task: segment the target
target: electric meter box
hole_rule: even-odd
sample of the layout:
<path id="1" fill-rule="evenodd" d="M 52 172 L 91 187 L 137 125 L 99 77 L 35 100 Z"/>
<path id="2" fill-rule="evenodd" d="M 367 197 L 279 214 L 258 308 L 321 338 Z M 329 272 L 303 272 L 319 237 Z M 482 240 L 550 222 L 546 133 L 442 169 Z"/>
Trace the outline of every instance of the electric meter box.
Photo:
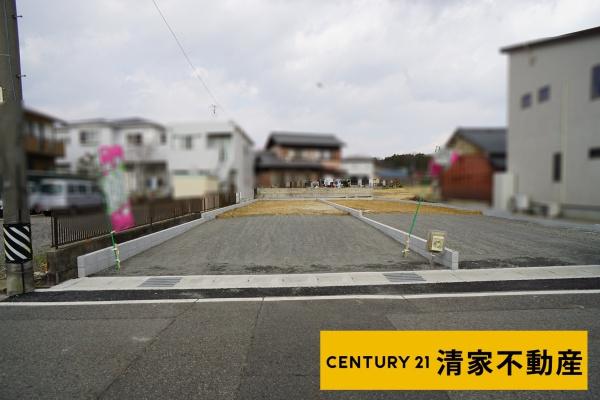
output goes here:
<path id="1" fill-rule="evenodd" d="M 443 251 L 445 247 L 446 232 L 444 231 L 432 230 L 428 232 L 427 245 L 427 250 L 430 252 L 434 252 L 438 253 Z"/>

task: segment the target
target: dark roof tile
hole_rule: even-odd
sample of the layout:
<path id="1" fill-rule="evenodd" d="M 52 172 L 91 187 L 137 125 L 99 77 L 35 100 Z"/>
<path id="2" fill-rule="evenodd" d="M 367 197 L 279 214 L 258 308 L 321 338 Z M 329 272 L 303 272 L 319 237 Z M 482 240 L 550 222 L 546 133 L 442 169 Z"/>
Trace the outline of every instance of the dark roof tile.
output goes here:
<path id="1" fill-rule="evenodd" d="M 507 131 L 506 128 L 465 128 L 459 127 L 448 141 L 447 146 L 457 137 L 461 137 L 477 146 L 482 150 L 488 153 L 493 153 L 506 154 L 506 135 Z"/>
<path id="2" fill-rule="evenodd" d="M 520 50 L 528 49 L 532 48 L 556 43 L 565 41 L 587 37 L 600 35 L 600 26 L 591 28 L 557 36 L 538 39 L 525 42 L 504 47 L 499 50 L 503 53 L 509 53 Z"/>
<path id="3" fill-rule="evenodd" d="M 319 147 L 330 148 L 343 146 L 345 144 L 332 134 L 316 134 L 308 133 L 286 132 L 272 132 L 268 138 L 266 147 L 269 148 L 272 146 L 277 144 L 287 146 L 296 146 Z"/>

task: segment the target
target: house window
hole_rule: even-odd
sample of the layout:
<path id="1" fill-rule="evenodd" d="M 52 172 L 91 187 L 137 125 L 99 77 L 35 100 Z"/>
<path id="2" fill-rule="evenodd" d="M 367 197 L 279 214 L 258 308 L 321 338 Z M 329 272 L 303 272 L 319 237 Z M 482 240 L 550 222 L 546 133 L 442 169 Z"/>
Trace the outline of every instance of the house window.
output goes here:
<path id="1" fill-rule="evenodd" d="M 596 147 L 594 148 L 590 148 L 589 153 L 589 158 L 592 159 L 596 158 L 600 158 L 600 147 Z"/>
<path id="2" fill-rule="evenodd" d="M 322 153 L 322 159 L 326 160 L 330 160 L 331 158 L 331 151 L 329 150 L 323 150 Z"/>
<path id="3" fill-rule="evenodd" d="M 547 85 L 542 87 L 538 90 L 538 103 L 540 103 L 548 101 L 550 98 L 550 87 L 551 86 Z"/>
<path id="4" fill-rule="evenodd" d="M 141 133 L 132 133 L 134 134 L 129 134 L 127 137 L 127 144 L 131 146 L 139 146 L 143 144 L 143 137 Z"/>
<path id="5" fill-rule="evenodd" d="M 521 98 L 521 108 L 524 109 L 529 108 L 531 105 L 531 94 L 529 93 L 525 93 Z"/>
<path id="6" fill-rule="evenodd" d="M 79 134 L 80 144 L 88 146 L 98 145 L 98 132 L 94 131 L 89 131 L 83 130 L 79 132 Z"/>
<path id="7" fill-rule="evenodd" d="M 207 143 L 207 147 L 211 149 L 218 149 L 219 162 L 223 162 L 227 161 L 231 139 L 231 134 L 227 133 L 215 133 L 213 134 L 209 134 Z"/>
<path id="8" fill-rule="evenodd" d="M 161 134 L 160 132 L 160 144 L 162 145 L 166 144 L 167 140 L 167 136 L 166 133 L 162 132 Z"/>
<path id="9" fill-rule="evenodd" d="M 184 149 L 189 150 L 191 150 L 193 147 L 193 137 L 191 136 L 185 136 L 184 139 Z"/>
<path id="10" fill-rule="evenodd" d="M 592 69 L 592 73 L 591 94 L 591 98 L 592 100 L 600 98 L 600 64 L 595 66 Z"/>
<path id="11" fill-rule="evenodd" d="M 562 154 L 560 153 L 554 153 L 553 158 L 553 181 L 556 182 L 560 182 L 561 180 L 562 170 L 561 172 Z"/>

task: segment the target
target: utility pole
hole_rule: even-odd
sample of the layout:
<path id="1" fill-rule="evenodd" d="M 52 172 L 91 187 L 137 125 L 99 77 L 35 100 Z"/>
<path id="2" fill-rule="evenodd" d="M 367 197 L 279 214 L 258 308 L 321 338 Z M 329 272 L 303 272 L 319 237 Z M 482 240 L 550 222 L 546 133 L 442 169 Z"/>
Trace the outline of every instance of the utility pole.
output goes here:
<path id="1" fill-rule="evenodd" d="M 4 213 L 3 230 L 3 241 L 7 280 L 7 295 L 13 295 L 34 291 L 31 232 L 26 182 L 26 165 L 22 134 L 22 92 L 19 47 L 16 4 L 15 0 L 0 0 L 0 138 L 0 153 L 1 159 L 2 193 Z"/>

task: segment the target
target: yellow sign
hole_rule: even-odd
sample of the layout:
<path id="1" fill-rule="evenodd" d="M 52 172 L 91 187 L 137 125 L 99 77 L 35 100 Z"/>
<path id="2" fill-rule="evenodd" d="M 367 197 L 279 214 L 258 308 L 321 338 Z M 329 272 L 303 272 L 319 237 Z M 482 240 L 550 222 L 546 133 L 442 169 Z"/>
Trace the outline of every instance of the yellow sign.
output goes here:
<path id="1" fill-rule="evenodd" d="M 588 368 L 587 331 L 320 331 L 320 390 L 587 390 Z"/>

